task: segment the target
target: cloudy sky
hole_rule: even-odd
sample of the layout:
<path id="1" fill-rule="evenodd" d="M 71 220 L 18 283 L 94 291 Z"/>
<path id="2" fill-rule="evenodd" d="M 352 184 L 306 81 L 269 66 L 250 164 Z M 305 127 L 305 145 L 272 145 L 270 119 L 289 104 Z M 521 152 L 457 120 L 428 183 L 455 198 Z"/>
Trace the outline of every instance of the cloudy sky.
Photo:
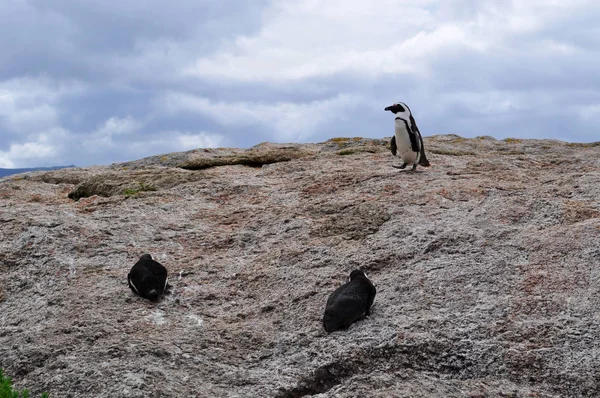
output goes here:
<path id="1" fill-rule="evenodd" d="M 400 100 L 409 104 L 424 135 L 453 133 L 468 137 L 477 136 L 547 138 L 584 142 L 600 140 L 600 2 L 591 0 L 311 0 L 2 0 L 0 50 L 0 167 L 9 168 L 74 164 L 80 166 L 109 163 L 201 147 L 248 147 L 264 141 L 289 142 L 316 142 L 339 136 L 383 137 L 392 135 L 393 117 L 382 108 Z"/>

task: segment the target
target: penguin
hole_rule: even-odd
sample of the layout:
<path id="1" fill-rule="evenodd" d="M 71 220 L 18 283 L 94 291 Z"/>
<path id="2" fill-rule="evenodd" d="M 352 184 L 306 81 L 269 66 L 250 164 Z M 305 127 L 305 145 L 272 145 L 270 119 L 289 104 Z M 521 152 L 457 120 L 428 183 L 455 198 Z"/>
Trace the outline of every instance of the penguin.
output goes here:
<path id="1" fill-rule="evenodd" d="M 369 315 L 371 307 L 374 301 L 376 293 L 376 289 L 364 272 L 360 270 L 355 270 L 350 273 L 349 281 L 335 290 L 329 297 L 327 301 L 323 319 L 323 325 L 326 332 L 330 333 L 338 330 L 347 328 L 353 323 L 363 317 Z"/>
<path id="2" fill-rule="evenodd" d="M 399 102 L 383 109 L 386 111 L 390 111 L 395 114 L 395 134 L 390 141 L 392 155 L 401 157 L 403 164 L 399 166 L 392 166 L 396 168 L 403 169 L 408 165 L 413 164 L 412 170 L 415 171 L 418 165 L 429 167 L 430 164 L 425 155 L 423 140 L 409 107 L 405 103 Z"/>
<path id="3" fill-rule="evenodd" d="M 158 301 L 159 297 L 167 292 L 168 284 L 167 269 L 161 264 L 154 260 L 150 254 L 143 254 L 137 262 L 132 267 L 127 277 L 129 286 L 133 292 L 141 297 L 146 298 L 152 301 Z"/>

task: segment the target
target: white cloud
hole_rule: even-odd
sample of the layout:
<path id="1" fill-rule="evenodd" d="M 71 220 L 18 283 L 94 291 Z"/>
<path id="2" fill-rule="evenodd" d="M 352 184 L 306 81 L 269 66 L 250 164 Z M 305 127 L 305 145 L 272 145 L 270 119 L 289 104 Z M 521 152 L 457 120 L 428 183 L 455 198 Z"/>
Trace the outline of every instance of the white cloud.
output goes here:
<path id="1" fill-rule="evenodd" d="M 528 101 L 531 97 L 517 91 L 493 90 L 490 91 L 459 91 L 441 95 L 439 100 L 441 105 L 445 108 L 449 105 L 454 105 L 459 104 L 466 109 L 470 109 L 475 113 L 482 115 L 486 115 L 505 114 L 515 110 L 522 110 L 528 108 Z"/>
<path id="2" fill-rule="evenodd" d="M 592 0 L 308 0 L 204 1 L 176 0 L 170 3 L 135 0 L 117 3 L 95 0 L 82 5 L 79 1 L 8 0 L 0 13 L 4 33 L 0 38 L 0 149 L 0 165 L 102 164 L 171 151 L 214 146 L 249 146 L 265 140 L 288 141 L 322 140 L 332 136 L 359 134 L 379 137 L 389 133 L 382 107 L 400 99 L 411 105 L 425 134 L 458 133 L 467 135 L 502 134 L 596 141 L 600 98 L 600 88 L 594 67 L 598 62 L 600 3 Z M 561 113 L 564 123 L 553 118 L 557 108 Z"/>
<path id="3" fill-rule="evenodd" d="M 145 123 L 137 120 L 129 115 L 123 118 L 117 117 L 110 117 L 96 130 L 84 135 L 80 140 L 83 148 L 89 153 L 100 153 L 109 150 L 114 150 L 122 145 L 115 141 L 122 140 L 127 136 L 139 132 Z M 129 139 L 134 139 L 137 137 L 132 137 Z"/>
<path id="4" fill-rule="evenodd" d="M 101 128 L 91 134 L 79 136 L 64 129 L 58 128 L 27 136 L 23 142 L 16 142 L 11 144 L 9 149 L 5 151 L 0 151 L 0 168 L 12 168 L 74 164 L 80 165 L 101 164 L 136 159 L 148 156 L 176 151 L 183 151 L 198 148 L 212 148 L 222 146 L 227 142 L 226 138 L 220 134 L 204 132 L 189 132 L 172 130 L 151 133 L 133 132 L 128 135 L 121 135 L 126 131 L 130 131 L 128 126 L 140 126 L 140 123 L 130 117 L 124 118 L 113 117 L 108 119 Z M 113 130 L 106 130 L 107 126 L 114 126 Z M 99 134 L 103 130 L 106 134 Z"/>
<path id="5" fill-rule="evenodd" d="M 129 137 L 127 141 L 115 146 L 116 153 L 104 163 L 131 160 L 164 153 L 183 151 L 199 148 L 215 148 L 223 145 L 226 141 L 223 135 L 205 132 L 197 132 L 199 133 L 172 130 L 149 133 L 141 133 L 133 137 Z"/>
<path id="6" fill-rule="evenodd" d="M 261 103 L 257 102 L 232 102 L 216 101 L 206 98 L 183 93 L 170 93 L 163 98 L 160 105 L 170 113 L 187 112 L 202 114 L 225 126 L 244 126 L 261 125 L 275 133 L 274 137 L 279 140 L 302 140 L 313 134 L 315 128 L 331 121 L 353 117 L 353 110 L 363 101 L 360 97 L 348 95 L 339 95 L 335 97 L 322 100 L 316 100 L 304 103 L 292 102 Z"/>
<path id="7" fill-rule="evenodd" d="M 57 125 L 59 113 L 57 102 L 66 97 L 81 94 L 84 90 L 83 85 L 77 82 L 57 82 L 47 78 L 16 78 L 0 82 L 0 126 L 12 132 L 29 133 L 33 130 L 39 130 L 51 128 Z"/>
<path id="8" fill-rule="evenodd" d="M 56 165 L 52 162 L 59 160 L 63 154 L 64 155 L 61 143 L 70 138 L 67 131 L 59 128 L 55 128 L 41 133 L 28 136 L 26 141 L 21 143 L 17 142 L 12 143 L 7 151 L 0 151 L 0 167 L 7 168 L 39 166 L 51 164 Z"/>
<path id="9" fill-rule="evenodd" d="M 300 0 L 295 2 L 273 1 L 267 11 L 262 29 L 257 33 L 238 37 L 235 41 L 226 44 L 211 55 L 201 56 L 191 65 L 183 69 L 184 74 L 204 79 L 222 79 L 245 82 L 283 82 L 345 74 L 368 76 L 381 76 L 397 74 L 408 74 L 416 77 L 431 78 L 431 69 L 436 67 L 440 58 L 459 58 L 465 53 L 484 53 L 492 58 L 501 57 L 503 53 L 525 52 L 549 50 L 560 53 L 571 52 L 576 48 L 566 42 L 559 42 L 539 37 L 531 38 L 542 45 L 528 45 L 529 41 L 524 39 L 524 45 L 516 47 L 512 39 L 532 35 L 548 27 L 548 23 L 556 23 L 565 20 L 575 12 L 586 12 L 599 7 L 592 1 L 486 1 L 472 2 L 465 0 L 443 1 L 406 1 L 382 0 L 371 2 L 356 0 Z"/>
<path id="10" fill-rule="evenodd" d="M 175 130 L 154 132 L 149 124 L 152 120 L 152 116 L 148 116 L 145 120 L 138 120 L 129 115 L 125 117 L 110 117 L 98 128 L 94 131 L 81 137 L 80 144 L 86 153 L 98 158 L 104 163 L 130 160 L 167 152 L 180 151 L 203 147 L 204 148 L 220 146 L 226 140 L 222 135 L 203 132 L 194 133 Z"/>
<path id="11" fill-rule="evenodd" d="M 267 17 L 260 32 L 254 35 L 238 37 L 236 41 L 209 57 L 201 57 L 192 65 L 184 70 L 185 74 L 206 78 L 224 78 L 240 81 L 274 81 L 297 80 L 314 77 L 329 76 L 342 72 L 371 73 L 380 69 L 396 72 L 419 72 L 418 59 L 441 46 L 445 49 L 452 48 L 456 40 L 458 46 L 465 45 L 457 28 L 449 26 L 435 26 L 431 13 L 420 6 L 429 2 L 417 1 L 405 2 L 401 8 L 394 0 L 380 0 L 377 5 L 362 1 L 329 0 L 325 1 L 304 0 L 295 2 L 274 1 L 266 13 Z"/>
<path id="12" fill-rule="evenodd" d="M 597 104 L 592 104 L 584 106 L 578 109 L 578 113 L 581 119 L 588 121 L 593 121 L 598 120 L 599 117 L 600 119 L 600 103 L 595 103 Z"/>
<path id="13" fill-rule="evenodd" d="M 109 136 L 116 135 L 129 134 L 138 131 L 143 125 L 143 123 L 134 119 L 132 116 L 129 115 L 124 118 L 114 117 L 110 118 L 93 134 L 101 136 Z"/>
<path id="14" fill-rule="evenodd" d="M 203 133 L 205 132 L 195 134 L 189 133 L 168 132 L 167 135 L 173 136 L 177 136 L 177 141 L 181 150 L 189 150 L 197 148 L 214 148 L 218 147 L 222 145 L 224 141 L 223 135 Z"/>

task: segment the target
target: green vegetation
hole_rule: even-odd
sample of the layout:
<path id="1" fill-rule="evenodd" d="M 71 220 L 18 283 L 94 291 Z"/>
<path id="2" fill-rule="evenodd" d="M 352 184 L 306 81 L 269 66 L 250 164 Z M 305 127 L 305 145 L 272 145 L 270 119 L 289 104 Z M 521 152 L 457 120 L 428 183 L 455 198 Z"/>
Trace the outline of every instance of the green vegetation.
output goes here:
<path id="1" fill-rule="evenodd" d="M 12 384 L 12 379 L 4 376 L 2 368 L 0 370 L 0 398 L 29 398 L 30 396 L 28 390 L 24 390 L 20 391 L 13 389 Z M 41 395 L 41 398 L 48 398 L 49 396 L 47 392 L 46 392 Z"/>
<path id="2" fill-rule="evenodd" d="M 328 142 L 343 143 L 345 143 L 349 141 L 350 139 L 351 138 L 343 137 L 336 137 L 328 140 Z"/>
<path id="3" fill-rule="evenodd" d="M 520 143 L 524 140 L 521 139 L 513 138 L 507 138 L 503 140 L 504 142 L 509 143 Z"/>
<path id="4" fill-rule="evenodd" d="M 455 143 L 462 143 L 467 141 L 467 139 L 458 135 L 454 134 L 447 134 L 448 138 L 452 138 L 450 142 Z"/>
<path id="5" fill-rule="evenodd" d="M 351 145 L 354 143 L 359 143 L 365 139 L 362 137 L 336 137 L 330 139 L 325 142 L 330 143 L 334 143 L 338 145 L 340 147 Z"/>
<path id="6" fill-rule="evenodd" d="M 496 141 L 497 140 L 493 137 L 489 136 L 478 136 L 474 138 L 480 140 Z"/>
<path id="7" fill-rule="evenodd" d="M 154 191 L 158 190 L 154 187 L 146 184 L 142 182 L 138 182 L 139 186 L 138 188 L 127 188 L 123 190 L 123 194 L 127 196 L 133 195 L 143 191 Z"/>
<path id="8" fill-rule="evenodd" d="M 595 147 L 600 146 L 600 141 L 596 142 L 584 143 L 573 143 L 571 142 L 565 144 L 569 147 L 576 148 L 591 148 Z"/>

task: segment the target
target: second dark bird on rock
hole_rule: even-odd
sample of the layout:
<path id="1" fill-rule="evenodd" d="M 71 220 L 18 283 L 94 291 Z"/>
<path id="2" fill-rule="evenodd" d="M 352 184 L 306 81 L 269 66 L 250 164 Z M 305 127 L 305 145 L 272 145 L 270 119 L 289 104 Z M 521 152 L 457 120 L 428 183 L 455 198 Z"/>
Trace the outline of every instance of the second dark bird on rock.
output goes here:
<path id="1" fill-rule="evenodd" d="M 153 259 L 150 254 L 143 254 L 131 269 L 127 277 L 129 286 L 133 292 L 141 297 L 148 299 L 152 301 L 157 301 L 167 291 L 168 285 L 167 269 L 161 264 Z"/>
<path id="2" fill-rule="evenodd" d="M 353 323 L 363 317 L 369 315 L 370 309 L 374 301 L 376 293 L 376 288 L 362 270 L 353 270 L 350 275 L 349 281 L 335 290 L 328 298 L 323 319 L 323 325 L 325 330 L 329 333 L 338 330 L 347 328 Z"/>

